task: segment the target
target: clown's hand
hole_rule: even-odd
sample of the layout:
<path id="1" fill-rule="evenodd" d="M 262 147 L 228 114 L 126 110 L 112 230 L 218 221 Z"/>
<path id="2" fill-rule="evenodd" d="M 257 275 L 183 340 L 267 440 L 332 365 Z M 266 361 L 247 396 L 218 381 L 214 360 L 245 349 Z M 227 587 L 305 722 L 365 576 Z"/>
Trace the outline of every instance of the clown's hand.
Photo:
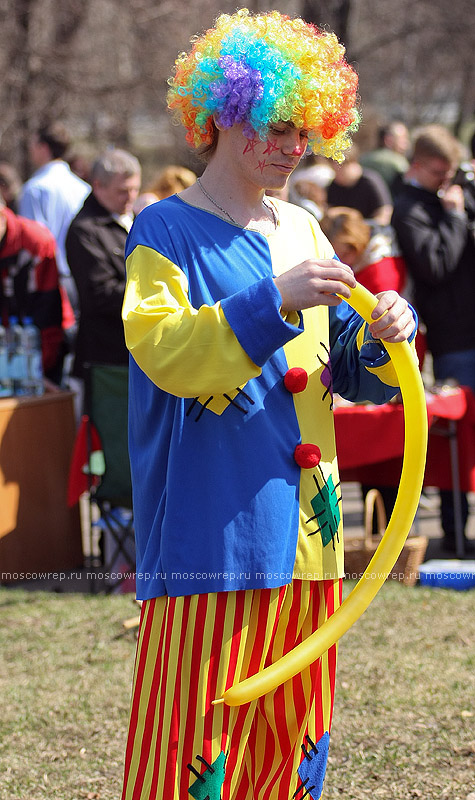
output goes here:
<path id="1" fill-rule="evenodd" d="M 281 295 L 282 301 L 281 312 L 298 311 L 320 305 L 335 306 L 341 304 L 341 298 L 335 295 L 339 294 L 343 298 L 349 298 L 351 294 L 350 289 L 356 287 L 356 282 L 353 272 L 350 267 L 336 260 L 328 259 L 324 260 L 308 259 L 273 279 Z"/>
<path id="2" fill-rule="evenodd" d="M 369 331 L 374 338 L 393 343 L 401 342 L 409 339 L 415 328 L 415 320 L 411 309 L 406 300 L 400 296 L 397 292 L 391 290 L 376 294 L 378 302 L 371 315 L 374 320 L 369 326 Z"/>

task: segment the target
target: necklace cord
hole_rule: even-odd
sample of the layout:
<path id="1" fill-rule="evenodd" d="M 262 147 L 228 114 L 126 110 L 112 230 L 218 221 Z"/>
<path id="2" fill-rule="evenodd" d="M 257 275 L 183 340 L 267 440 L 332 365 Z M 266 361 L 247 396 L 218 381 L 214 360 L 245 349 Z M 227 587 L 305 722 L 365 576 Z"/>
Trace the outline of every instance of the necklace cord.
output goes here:
<path id="1" fill-rule="evenodd" d="M 244 227 L 238 223 L 227 210 L 220 205 L 218 203 L 208 192 L 202 184 L 200 177 L 198 177 L 196 182 L 202 192 L 212 204 L 226 216 L 234 224 L 240 227 Z M 266 202 L 264 197 L 262 203 L 265 208 L 270 211 L 272 217 L 272 221 L 275 229 L 277 229 L 278 221 L 277 216 L 272 203 Z"/>

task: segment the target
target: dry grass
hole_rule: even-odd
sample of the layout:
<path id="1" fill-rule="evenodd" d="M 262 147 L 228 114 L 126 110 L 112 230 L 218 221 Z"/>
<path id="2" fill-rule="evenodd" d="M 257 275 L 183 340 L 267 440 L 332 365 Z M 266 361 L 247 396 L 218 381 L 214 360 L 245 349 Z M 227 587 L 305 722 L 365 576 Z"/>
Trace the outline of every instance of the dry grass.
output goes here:
<path id="1" fill-rule="evenodd" d="M 475 789 L 475 627 L 472 593 L 406 587 L 390 582 L 382 588 L 371 608 L 343 639 L 340 650 L 337 697 L 325 795 L 326 800 L 382 799 L 465 800 Z M 57 595 L 2 589 L 0 595 L 2 623 L 0 631 L 0 689 L 2 700 L 0 724 L 0 800 L 119 800 L 123 760 L 135 642 L 133 633 L 122 634 L 122 620 L 137 613 L 130 596 Z"/>
<path id="2" fill-rule="evenodd" d="M 136 613 L 129 596 L 95 597 L 80 595 L 33 594 L 9 590 L 0 593 L 2 613 L 1 650 L 4 665 L 0 672 L 0 688 L 2 699 L 0 727 L 1 800 L 84 800 L 88 798 L 115 800 L 119 797 L 133 663 L 134 645 L 133 635 L 116 638 L 121 632 L 122 620 Z"/>

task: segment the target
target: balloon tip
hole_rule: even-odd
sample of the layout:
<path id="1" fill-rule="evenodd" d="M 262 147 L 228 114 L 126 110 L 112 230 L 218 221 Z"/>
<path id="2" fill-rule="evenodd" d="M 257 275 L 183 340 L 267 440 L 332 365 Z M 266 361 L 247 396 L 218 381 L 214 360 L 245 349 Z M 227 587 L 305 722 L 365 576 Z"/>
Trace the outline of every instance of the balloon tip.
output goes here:
<path id="1" fill-rule="evenodd" d="M 225 703 L 224 702 L 224 698 L 223 697 L 213 700 L 211 704 L 213 705 L 217 705 Z"/>

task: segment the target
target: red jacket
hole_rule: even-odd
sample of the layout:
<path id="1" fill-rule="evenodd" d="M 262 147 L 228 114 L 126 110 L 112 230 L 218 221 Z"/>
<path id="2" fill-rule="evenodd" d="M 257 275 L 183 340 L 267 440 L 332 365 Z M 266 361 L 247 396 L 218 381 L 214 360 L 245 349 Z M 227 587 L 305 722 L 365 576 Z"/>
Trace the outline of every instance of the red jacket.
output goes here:
<path id="1" fill-rule="evenodd" d="M 66 294 L 60 290 L 55 254 L 56 245 L 54 237 L 44 225 L 16 215 L 8 207 L 0 210 L 7 220 L 6 234 L 0 243 L 0 305 L 2 321 L 6 325 L 10 316 L 15 315 L 22 319 L 29 315 L 41 333 L 44 373 L 53 380 L 60 370 L 65 351 L 65 339 L 63 324 L 66 315 L 72 313 Z"/>

